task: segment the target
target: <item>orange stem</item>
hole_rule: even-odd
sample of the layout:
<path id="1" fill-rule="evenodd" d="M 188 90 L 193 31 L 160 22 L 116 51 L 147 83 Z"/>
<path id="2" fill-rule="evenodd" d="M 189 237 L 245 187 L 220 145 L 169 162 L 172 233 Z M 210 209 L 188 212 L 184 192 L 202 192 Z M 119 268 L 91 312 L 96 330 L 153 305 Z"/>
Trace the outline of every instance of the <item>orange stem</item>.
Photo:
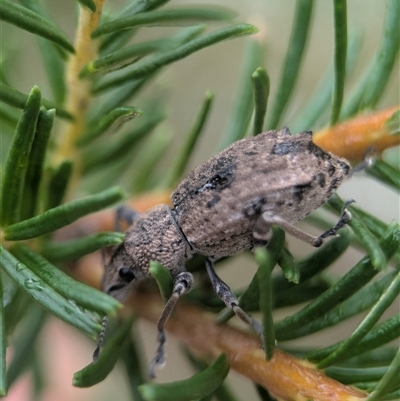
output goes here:
<path id="1" fill-rule="evenodd" d="M 386 149 L 400 144 L 400 135 L 391 135 L 386 122 L 400 107 L 399 105 L 393 107 L 367 115 L 360 115 L 346 121 L 316 132 L 313 138 L 313 142 L 325 150 L 333 153 L 338 156 L 346 158 L 351 161 L 357 162 L 361 160 L 367 148 L 373 146 L 379 153 Z"/>
<path id="2" fill-rule="evenodd" d="M 308 400 L 321 401 L 351 401 L 364 400 L 367 395 L 362 391 L 352 387 L 344 385 L 326 376 L 323 371 L 317 370 L 314 365 L 303 360 L 298 359 L 276 348 L 273 358 L 269 361 L 265 360 L 265 355 L 258 337 L 227 325 L 220 325 L 215 322 L 213 315 L 205 312 L 199 308 L 180 301 L 177 305 L 166 326 L 168 332 L 178 338 L 189 348 L 203 357 L 216 358 L 222 351 L 227 355 L 232 369 L 268 389 L 271 394 L 279 400 L 292 401 L 304 401 Z M 138 291 L 134 295 L 129 305 L 139 316 L 156 324 L 162 309 L 160 298 L 154 294 Z"/>

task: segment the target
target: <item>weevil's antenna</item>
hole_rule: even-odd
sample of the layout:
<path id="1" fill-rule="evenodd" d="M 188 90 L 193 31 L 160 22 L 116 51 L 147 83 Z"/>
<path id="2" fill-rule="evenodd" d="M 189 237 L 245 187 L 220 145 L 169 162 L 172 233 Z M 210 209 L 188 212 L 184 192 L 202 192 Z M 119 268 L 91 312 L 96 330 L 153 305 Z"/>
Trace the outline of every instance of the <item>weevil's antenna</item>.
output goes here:
<path id="1" fill-rule="evenodd" d="M 99 357 L 100 351 L 102 346 L 104 342 L 107 324 L 108 322 L 108 317 L 106 316 L 104 316 L 101 323 L 101 328 L 98 339 L 96 348 L 93 354 L 93 363 L 96 363 Z"/>
<path id="2" fill-rule="evenodd" d="M 361 162 L 350 170 L 348 175 L 347 177 L 349 178 L 353 176 L 353 174 L 361 171 L 368 167 L 372 166 L 377 156 L 377 150 L 374 146 L 369 146 L 365 151 Z"/>

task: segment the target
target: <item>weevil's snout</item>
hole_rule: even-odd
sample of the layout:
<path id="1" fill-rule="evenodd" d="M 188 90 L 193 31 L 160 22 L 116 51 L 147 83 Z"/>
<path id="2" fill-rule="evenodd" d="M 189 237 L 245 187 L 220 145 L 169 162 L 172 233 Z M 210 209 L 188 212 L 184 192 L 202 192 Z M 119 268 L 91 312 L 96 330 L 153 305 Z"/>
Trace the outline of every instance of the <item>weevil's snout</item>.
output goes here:
<path id="1" fill-rule="evenodd" d="M 135 277 L 133 270 L 132 261 L 125 252 L 123 247 L 119 247 L 114 253 L 109 263 L 105 267 L 105 271 L 102 283 L 102 290 L 120 301 L 125 300 L 130 291 L 133 282 Z"/>
<path id="2" fill-rule="evenodd" d="M 104 279 L 103 286 L 103 291 L 112 296 L 120 301 L 124 301 L 128 295 L 130 291 L 131 286 L 130 285 L 133 281 L 135 277 L 133 273 L 131 268 L 123 266 L 117 269 L 116 273 L 111 281 L 105 281 Z"/>

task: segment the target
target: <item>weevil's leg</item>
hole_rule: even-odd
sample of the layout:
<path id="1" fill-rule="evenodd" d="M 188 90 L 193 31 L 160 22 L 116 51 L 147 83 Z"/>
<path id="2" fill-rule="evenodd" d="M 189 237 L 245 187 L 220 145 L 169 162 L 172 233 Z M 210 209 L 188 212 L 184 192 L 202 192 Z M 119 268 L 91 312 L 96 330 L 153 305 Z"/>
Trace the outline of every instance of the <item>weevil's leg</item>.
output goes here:
<path id="1" fill-rule="evenodd" d="M 96 363 L 99 357 L 101 348 L 103 345 L 105 337 L 106 329 L 108 321 L 108 316 L 104 316 L 102 319 L 101 326 L 101 330 L 98 337 L 96 348 L 93 354 L 93 364 Z"/>
<path id="2" fill-rule="evenodd" d="M 115 226 L 116 231 L 122 231 L 121 225 L 121 221 L 126 221 L 127 225 L 132 225 L 135 220 L 139 215 L 139 213 L 133 209 L 125 205 L 121 205 L 116 211 Z"/>
<path id="3" fill-rule="evenodd" d="M 262 327 L 260 323 L 247 314 L 239 305 L 239 303 L 236 297 L 233 293 L 230 288 L 217 274 L 213 266 L 213 263 L 210 259 L 206 258 L 206 268 L 214 289 L 219 297 L 228 307 L 232 309 L 237 316 L 244 322 L 249 325 L 257 332 L 261 339 L 263 344 L 264 344 Z"/>
<path id="4" fill-rule="evenodd" d="M 280 217 L 267 212 L 262 215 L 257 221 L 254 229 L 253 230 L 253 236 L 257 239 L 262 239 L 266 240 L 270 239 L 271 233 L 270 227 L 275 224 L 279 226 L 291 235 L 296 237 L 305 242 L 315 247 L 318 247 L 322 245 L 325 238 L 336 235 L 338 230 L 347 224 L 350 220 L 351 216 L 346 207 L 355 201 L 351 199 L 346 201 L 342 209 L 341 215 L 337 224 L 332 228 L 326 231 L 317 237 L 309 234 L 297 228 Z"/>
<path id="5" fill-rule="evenodd" d="M 335 226 L 321 234 L 317 239 L 320 243 L 321 244 L 322 244 L 324 239 L 330 236 L 332 236 L 336 235 L 338 230 L 346 225 L 351 219 L 351 215 L 349 211 L 347 210 L 347 206 L 355 202 L 353 199 L 348 199 L 344 204 L 342 208 L 341 213 L 339 220 Z"/>
<path id="6" fill-rule="evenodd" d="M 149 373 L 151 378 L 155 378 L 155 369 L 157 365 L 162 365 L 165 361 L 165 354 L 164 345 L 166 341 L 166 337 L 164 329 L 168 319 L 172 312 L 179 298 L 183 295 L 189 292 L 193 289 L 194 283 L 194 279 L 191 273 L 187 272 L 181 272 L 175 277 L 173 287 L 173 292 L 171 296 L 165 305 L 163 310 L 159 318 L 157 323 L 158 335 L 158 341 L 159 345 L 157 350 L 156 355 L 151 364 Z"/>
<path id="7" fill-rule="evenodd" d="M 318 237 L 309 234 L 297 228 L 280 217 L 275 215 L 271 213 L 266 212 L 261 215 L 257 221 L 253 230 L 253 235 L 256 240 L 263 240 L 270 241 L 272 233 L 271 227 L 274 225 L 281 227 L 284 231 L 301 240 L 309 244 L 318 247 L 323 243 L 319 243 Z"/>

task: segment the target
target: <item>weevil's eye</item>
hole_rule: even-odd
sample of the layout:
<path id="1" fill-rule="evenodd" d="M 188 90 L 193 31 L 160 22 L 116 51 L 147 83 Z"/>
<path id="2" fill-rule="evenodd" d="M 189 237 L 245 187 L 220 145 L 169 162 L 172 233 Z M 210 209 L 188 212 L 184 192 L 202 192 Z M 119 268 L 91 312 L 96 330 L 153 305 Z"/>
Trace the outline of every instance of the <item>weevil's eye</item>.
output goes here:
<path id="1" fill-rule="evenodd" d="M 135 276 L 134 275 L 131 269 L 127 267 L 122 267 L 119 271 L 119 275 L 122 280 L 129 283 L 130 282 L 134 279 Z"/>

